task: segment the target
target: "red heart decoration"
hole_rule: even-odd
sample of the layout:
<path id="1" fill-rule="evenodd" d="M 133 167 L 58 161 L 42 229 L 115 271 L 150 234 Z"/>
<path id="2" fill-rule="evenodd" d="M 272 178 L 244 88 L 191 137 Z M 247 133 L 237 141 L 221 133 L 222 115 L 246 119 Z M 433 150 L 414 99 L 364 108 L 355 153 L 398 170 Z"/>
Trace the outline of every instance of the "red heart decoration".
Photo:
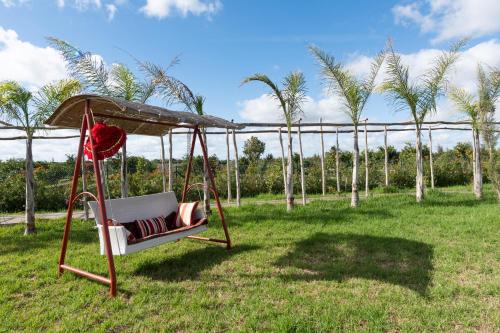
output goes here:
<path id="1" fill-rule="evenodd" d="M 91 130 L 91 134 L 93 141 L 97 160 L 102 160 L 115 155 L 122 146 L 126 140 L 126 134 L 124 130 L 119 127 L 111 125 L 107 125 L 103 123 L 98 122 L 94 124 Z M 85 154 L 89 159 L 93 159 L 92 150 L 90 140 L 88 137 L 84 149 Z"/>

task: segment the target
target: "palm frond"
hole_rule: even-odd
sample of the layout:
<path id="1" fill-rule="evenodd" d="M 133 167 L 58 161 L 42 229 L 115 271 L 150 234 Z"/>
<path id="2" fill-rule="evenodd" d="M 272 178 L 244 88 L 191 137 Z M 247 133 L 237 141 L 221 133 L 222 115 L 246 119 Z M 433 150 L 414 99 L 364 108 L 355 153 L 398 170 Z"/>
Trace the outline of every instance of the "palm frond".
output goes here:
<path id="1" fill-rule="evenodd" d="M 436 112 L 436 99 L 445 92 L 447 84 L 446 75 L 450 68 L 457 60 L 459 56 L 459 52 L 466 43 L 466 38 L 453 44 L 448 51 L 444 51 L 435 59 L 434 64 L 423 76 L 423 93 L 422 98 L 419 99 L 419 117 L 420 121 L 423 121 L 426 115 L 430 112 Z"/>
<path id="2" fill-rule="evenodd" d="M 300 72 L 296 71 L 288 74 L 284 79 L 283 84 L 284 88 L 282 94 L 287 106 L 285 116 L 288 125 L 294 121 L 298 119 L 296 118 L 303 112 L 302 105 L 306 98 L 306 92 L 307 92 L 305 76 Z"/>
<path id="3" fill-rule="evenodd" d="M 199 116 L 204 114 L 203 106 L 204 106 L 205 99 L 204 97 L 200 95 L 196 95 L 193 102 L 193 108 Z"/>
<path id="4" fill-rule="evenodd" d="M 370 73 L 364 81 L 362 85 L 362 90 L 363 96 L 361 106 L 360 108 L 363 109 L 368 99 L 375 88 L 375 82 L 376 78 L 385 59 L 386 55 L 386 50 L 381 50 L 377 55 L 372 62 L 370 68 Z"/>
<path id="5" fill-rule="evenodd" d="M 109 88 L 109 72 L 102 59 L 89 52 L 85 52 L 73 46 L 67 42 L 54 37 L 49 37 L 48 40 L 50 44 L 60 52 L 67 63 L 67 67 L 72 77 L 80 81 L 84 88 L 98 94 L 109 96 L 112 94 Z"/>
<path id="6" fill-rule="evenodd" d="M 0 83 L 0 108 L 1 116 L 7 121 L 11 121 L 23 127 L 28 131 L 31 126 L 29 110 L 29 103 L 32 97 L 32 93 L 23 87 L 18 83 L 14 81 L 4 81 Z"/>
<path id="7" fill-rule="evenodd" d="M 81 85 L 79 81 L 74 79 L 67 79 L 47 84 L 40 88 L 33 97 L 33 104 L 36 108 L 38 110 L 32 114 L 32 121 L 35 126 L 41 125 L 55 110 L 63 101 L 81 91 Z"/>
<path id="8" fill-rule="evenodd" d="M 471 94 L 460 88 L 452 86 L 449 90 L 449 96 L 456 106 L 458 111 L 466 115 L 471 119 L 474 124 L 476 124 L 478 117 L 478 106 L 475 101 L 473 96 Z"/>
<path id="9" fill-rule="evenodd" d="M 169 75 L 168 74 L 166 69 L 158 65 L 148 62 L 139 62 L 139 65 L 149 78 L 149 79 L 156 87 L 159 97 L 163 99 L 166 104 L 180 103 L 184 105 L 189 112 L 197 112 L 194 107 L 195 99 L 196 99 L 194 93 L 190 90 L 188 86 L 181 81 Z"/>
<path id="10" fill-rule="evenodd" d="M 142 88 L 134 74 L 129 68 L 122 64 L 114 64 L 109 74 L 110 78 L 110 82 L 109 89 L 112 96 L 125 100 L 132 101 L 140 101 L 142 96 Z"/>
<path id="11" fill-rule="evenodd" d="M 284 97 L 281 91 L 278 87 L 268 76 L 264 74 L 257 73 L 244 79 L 241 84 L 246 84 L 250 82 L 261 82 L 265 84 L 270 88 L 272 92 L 271 96 L 278 100 L 282 109 L 283 113 L 286 119 L 287 109 L 287 105 Z"/>
<path id="12" fill-rule="evenodd" d="M 392 44 L 389 40 L 388 47 L 388 52 L 386 64 L 386 73 L 387 77 L 379 87 L 380 90 L 387 93 L 388 98 L 396 107 L 398 111 L 408 107 L 415 121 L 417 117 L 418 89 L 410 83 L 409 76 L 409 67 L 403 63 L 400 55 L 395 52 Z"/>

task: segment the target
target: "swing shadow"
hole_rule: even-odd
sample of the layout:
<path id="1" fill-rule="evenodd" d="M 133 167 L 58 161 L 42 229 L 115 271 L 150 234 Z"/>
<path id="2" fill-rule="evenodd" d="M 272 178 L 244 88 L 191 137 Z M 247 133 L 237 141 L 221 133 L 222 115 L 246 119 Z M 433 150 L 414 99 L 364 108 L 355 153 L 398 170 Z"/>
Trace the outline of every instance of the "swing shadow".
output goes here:
<path id="1" fill-rule="evenodd" d="M 168 281 L 172 281 L 195 280 L 199 278 L 201 272 L 221 263 L 234 255 L 258 249 L 258 246 L 242 244 L 234 246 L 230 251 L 221 246 L 212 246 L 187 252 L 181 256 L 173 257 L 159 261 L 149 262 L 143 263 L 135 270 L 135 274 L 146 276 L 155 280 Z"/>
<path id="2" fill-rule="evenodd" d="M 410 289 L 425 297 L 432 280 L 433 264 L 433 246 L 425 243 L 401 238 L 338 233 L 334 234 L 316 233 L 310 237 L 297 243 L 292 251 L 281 257 L 275 263 L 275 267 L 286 268 L 289 273 L 282 275 L 283 279 L 312 281 L 317 280 L 334 280 L 340 282 L 352 278 L 358 278 L 369 279 L 400 286 Z"/>

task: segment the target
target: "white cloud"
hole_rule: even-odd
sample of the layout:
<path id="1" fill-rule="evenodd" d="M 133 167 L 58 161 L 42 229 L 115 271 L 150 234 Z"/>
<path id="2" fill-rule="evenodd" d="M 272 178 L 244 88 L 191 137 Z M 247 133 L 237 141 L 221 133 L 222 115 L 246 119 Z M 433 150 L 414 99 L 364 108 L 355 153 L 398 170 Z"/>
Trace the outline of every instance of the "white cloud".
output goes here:
<path id="1" fill-rule="evenodd" d="M 101 8 L 102 5 L 100 0 L 74 0 L 74 5 L 77 9 L 81 11 L 85 11 L 89 9 L 90 8 L 97 8 L 97 9 Z"/>
<path id="2" fill-rule="evenodd" d="M 477 37 L 494 33 L 500 31 L 500 5 L 498 0 L 427 0 L 423 1 L 417 1 L 404 5 L 395 5 L 392 10 L 396 24 L 406 25 L 411 22 L 418 25 L 422 33 L 435 33 L 435 37 L 431 40 L 434 42 L 439 42 L 456 38 L 472 36 Z"/>
<path id="3" fill-rule="evenodd" d="M 178 12 L 181 16 L 185 17 L 189 14 L 197 16 L 204 14 L 208 15 L 212 15 L 219 11 L 222 7 L 222 3 L 218 0 L 209 1 L 197 0 L 147 0 L 147 3 L 139 10 L 147 16 L 161 19 L 170 16 L 175 12 Z"/>
<path id="4" fill-rule="evenodd" d="M 59 8 L 63 8 L 65 5 L 65 0 L 56 0 L 56 3 Z"/>
<path id="5" fill-rule="evenodd" d="M 30 0 L 1 0 L 2 5 L 8 8 L 14 7 L 20 5 L 22 5 L 28 2 Z"/>
<path id="6" fill-rule="evenodd" d="M 65 63 L 59 52 L 50 47 L 40 47 L 25 41 L 20 40 L 17 34 L 14 30 L 5 29 L 0 26 L 0 64 L 0 80 L 14 80 L 19 81 L 30 87 L 38 87 L 49 82 L 66 77 Z"/>
<path id="7" fill-rule="evenodd" d="M 106 10 L 108 13 L 108 21 L 112 21 L 113 20 L 117 10 L 117 6 L 114 4 L 106 4 Z"/>

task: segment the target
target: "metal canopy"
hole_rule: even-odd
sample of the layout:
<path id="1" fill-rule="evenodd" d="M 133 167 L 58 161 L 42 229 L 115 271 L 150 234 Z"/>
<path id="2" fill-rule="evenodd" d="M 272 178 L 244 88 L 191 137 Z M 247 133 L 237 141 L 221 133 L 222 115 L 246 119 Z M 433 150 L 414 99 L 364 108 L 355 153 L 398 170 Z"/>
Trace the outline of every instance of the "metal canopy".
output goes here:
<path id="1" fill-rule="evenodd" d="M 64 101 L 45 122 L 48 125 L 79 129 L 81 128 L 81 122 L 84 115 L 84 109 L 85 101 L 88 100 L 95 120 L 105 122 L 106 124 L 115 125 L 120 127 L 129 134 L 152 135 L 156 136 L 166 134 L 170 128 L 193 128 L 198 126 L 207 128 L 212 127 L 218 128 L 239 129 L 245 128 L 243 126 L 217 117 L 205 115 L 201 116 L 193 113 L 180 111 L 174 111 L 161 107 L 104 96 L 86 94 L 70 97 Z"/>

